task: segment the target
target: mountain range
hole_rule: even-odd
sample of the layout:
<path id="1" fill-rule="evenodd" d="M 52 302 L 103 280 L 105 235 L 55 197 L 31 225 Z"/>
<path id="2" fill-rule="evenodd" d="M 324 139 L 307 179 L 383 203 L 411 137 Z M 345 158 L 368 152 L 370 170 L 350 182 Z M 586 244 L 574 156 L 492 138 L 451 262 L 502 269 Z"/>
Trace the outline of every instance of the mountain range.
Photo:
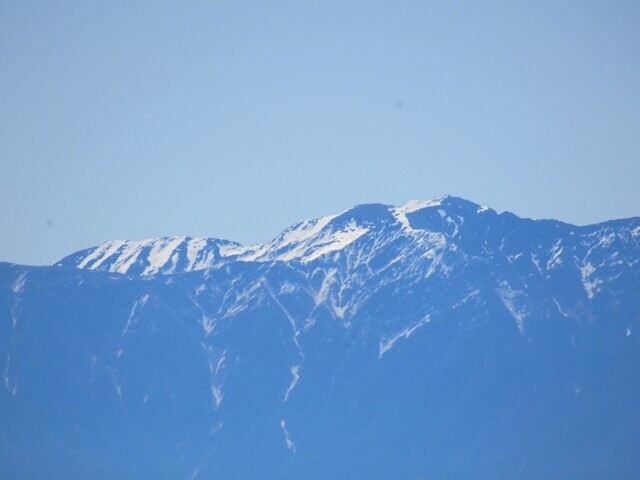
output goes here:
<path id="1" fill-rule="evenodd" d="M 0 394 L 0 477 L 4 479 L 381 479 L 638 479 L 640 470 L 640 217 L 580 227 L 554 220 L 529 220 L 453 196 L 395 206 L 376 204 L 359 205 L 339 214 L 297 223 L 266 244 L 250 246 L 215 238 L 168 237 L 141 241 L 112 241 L 71 254 L 52 266 L 35 267 L 0 263 L 0 368 L 4 374 Z"/>

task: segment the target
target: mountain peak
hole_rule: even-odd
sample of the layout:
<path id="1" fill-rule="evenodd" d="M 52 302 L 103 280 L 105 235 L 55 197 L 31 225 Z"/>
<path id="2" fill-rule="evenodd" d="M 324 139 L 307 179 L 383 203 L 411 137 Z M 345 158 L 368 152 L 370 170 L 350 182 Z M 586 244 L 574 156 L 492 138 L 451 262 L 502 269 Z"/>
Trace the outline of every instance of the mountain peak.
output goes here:
<path id="1" fill-rule="evenodd" d="M 215 268 L 233 262 L 294 262 L 307 263 L 338 254 L 362 259 L 382 250 L 418 258 L 422 255 L 432 255 L 449 248 L 461 248 L 474 256 L 488 250 L 501 252 L 503 247 L 500 242 L 524 231 L 519 225 L 528 225 L 536 232 L 535 244 L 544 244 L 561 231 L 577 230 L 570 225 L 554 222 L 551 230 L 534 228 L 529 221 L 512 214 L 498 214 L 493 210 L 459 197 L 447 195 L 427 200 L 412 200 L 398 207 L 376 203 L 358 205 L 337 214 L 299 222 L 286 229 L 273 239 L 263 244 L 244 246 L 236 242 L 214 238 L 186 237 L 166 237 L 137 241 L 112 240 L 95 247 L 77 252 L 60 260 L 57 265 L 85 269 L 139 275 L 171 274 Z M 581 233 L 597 234 L 598 226 L 582 227 Z"/>
<path id="2" fill-rule="evenodd" d="M 262 244 L 247 246 L 234 242 L 215 238 L 167 237 L 137 241 L 110 240 L 96 247 L 77 252 L 60 260 L 57 265 L 112 272 L 143 275 L 166 274 L 213 268 L 231 261 L 291 261 L 310 262 L 324 255 L 343 250 L 364 236 L 382 236 L 395 232 L 395 236 L 414 236 L 420 232 L 432 230 L 444 232 L 450 230 L 450 216 L 466 216 L 481 211 L 481 207 L 474 203 L 458 197 L 447 195 L 429 200 L 412 200 L 398 207 L 377 203 L 359 204 L 338 214 L 299 222 L 286 229 L 272 240 Z M 444 221 L 449 223 L 444 228 L 440 225 Z"/>

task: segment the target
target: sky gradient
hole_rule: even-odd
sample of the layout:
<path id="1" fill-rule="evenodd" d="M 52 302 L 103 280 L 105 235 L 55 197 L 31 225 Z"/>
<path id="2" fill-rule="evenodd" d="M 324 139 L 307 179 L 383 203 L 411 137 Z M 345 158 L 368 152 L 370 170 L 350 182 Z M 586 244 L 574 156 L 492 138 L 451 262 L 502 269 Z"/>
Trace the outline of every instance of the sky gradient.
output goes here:
<path id="1" fill-rule="evenodd" d="M 640 214 L 640 2 L 547 2 L 301 1 L 93 2 L 4 1 L 0 2 L 0 226 L 0 261 L 48 265 L 68 253 L 111 239 L 138 239 L 172 235 L 215 236 L 247 243 L 264 242 L 295 221 L 339 212 L 356 204 L 375 202 L 392 204 L 450 194 L 526 217 L 553 218 L 579 225 Z"/>

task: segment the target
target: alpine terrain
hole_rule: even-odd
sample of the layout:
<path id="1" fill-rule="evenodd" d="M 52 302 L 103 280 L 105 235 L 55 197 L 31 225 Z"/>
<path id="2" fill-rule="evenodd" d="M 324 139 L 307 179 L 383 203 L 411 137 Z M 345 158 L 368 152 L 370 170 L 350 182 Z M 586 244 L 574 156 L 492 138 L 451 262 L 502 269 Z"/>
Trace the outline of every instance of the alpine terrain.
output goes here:
<path id="1" fill-rule="evenodd" d="M 580 227 L 552 220 L 529 220 L 449 196 L 428 201 L 413 201 L 399 207 L 377 204 L 359 205 L 340 214 L 297 223 L 266 244 L 250 246 L 213 238 L 170 237 L 141 241 L 112 241 L 72 254 L 51 266 L 37 267 L 0 263 L 0 478 L 8 480 L 142 479 L 297 480 L 364 479 L 374 480 L 515 479 L 639 479 L 640 468 L 640 217 Z"/>

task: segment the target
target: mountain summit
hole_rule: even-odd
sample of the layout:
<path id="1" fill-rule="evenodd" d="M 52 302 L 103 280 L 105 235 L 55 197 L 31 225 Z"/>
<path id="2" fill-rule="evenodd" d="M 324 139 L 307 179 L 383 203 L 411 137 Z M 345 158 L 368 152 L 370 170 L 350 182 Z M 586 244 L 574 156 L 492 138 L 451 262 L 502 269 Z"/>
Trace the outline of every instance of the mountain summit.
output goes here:
<path id="1" fill-rule="evenodd" d="M 419 230 L 435 229 L 444 217 L 452 225 L 457 225 L 451 216 L 464 223 L 464 217 L 487 213 L 491 210 L 459 198 L 447 196 L 426 201 L 411 201 L 399 208 L 380 204 L 368 204 L 356 206 L 337 215 L 323 217 L 294 224 L 272 240 L 264 244 L 245 247 L 237 243 L 213 238 L 169 237 L 139 241 L 110 241 L 96 247 L 81 251 L 64 258 L 57 265 L 123 273 L 150 275 L 159 273 L 168 274 L 208 269 L 232 261 L 256 261 L 260 262 L 289 261 L 309 262 L 319 257 L 343 250 L 361 237 L 380 237 L 390 232 L 407 237 L 415 237 Z M 427 210 L 436 209 L 441 220 L 432 225 L 422 224 L 429 216 Z M 413 224 L 409 219 L 415 217 L 417 223 Z"/>
<path id="2" fill-rule="evenodd" d="M 142 241 L 112 241 L 72 254 L 49 268 L 0 264 L 0 359 L 5 384 L 0 393 L 0 474 L 2 478 L 305 479 L 349 478 L 512 479 L 637 478 L 640 473 L 640 342 L 640 217 L 580 227 L 552 220 L 529 220 L 449 196 L 397 206 L 362 204 L 339 214 L 296 223 L 266 244 L 249 246 L 214 238 L 169 237 Z"/>

